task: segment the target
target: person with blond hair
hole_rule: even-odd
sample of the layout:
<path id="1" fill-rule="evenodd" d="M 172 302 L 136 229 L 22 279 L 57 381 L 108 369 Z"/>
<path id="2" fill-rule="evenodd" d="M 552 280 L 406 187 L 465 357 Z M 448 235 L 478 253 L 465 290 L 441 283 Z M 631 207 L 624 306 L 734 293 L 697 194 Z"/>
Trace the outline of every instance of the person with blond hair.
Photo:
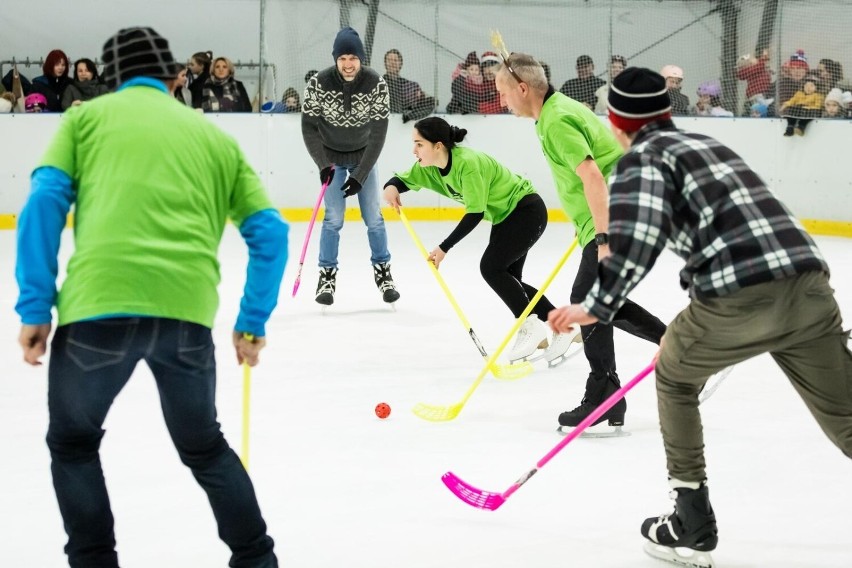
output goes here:
<path id="1" fill-rule="evenodd" d="M 202 90 L 201 107 L 204 112 L 252 112 L 251 101 L 242 82 L 235 79 L 235 68 L 231 60 L 225 57 L 217 57 L 212 61 L 210 75 L 205 81 Z"/>

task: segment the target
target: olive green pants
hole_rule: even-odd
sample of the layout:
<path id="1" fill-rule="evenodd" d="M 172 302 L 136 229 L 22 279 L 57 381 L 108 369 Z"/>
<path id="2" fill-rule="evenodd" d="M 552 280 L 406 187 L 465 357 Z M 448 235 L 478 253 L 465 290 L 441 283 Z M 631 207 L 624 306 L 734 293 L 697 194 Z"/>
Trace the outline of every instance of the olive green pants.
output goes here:
<path id="1" fill-rule="evenodd" d="M 827 436 L 847 456 L 852 458 L 852 354 L 847 346 L 849 333 L 842 330 L 840 313 L 826 274 L 819 272 L 810 272 L 792 278 L 751 286 L 722 298 L 692 301 L 668 327 L 655 373 L 660 421 L 670 477 L 685 481 L 700 481 L 706 479 L 702 423 L 699 410 L 699 393 L 709 377 L 716 372 L 768 351 L 787 376 Z"/>

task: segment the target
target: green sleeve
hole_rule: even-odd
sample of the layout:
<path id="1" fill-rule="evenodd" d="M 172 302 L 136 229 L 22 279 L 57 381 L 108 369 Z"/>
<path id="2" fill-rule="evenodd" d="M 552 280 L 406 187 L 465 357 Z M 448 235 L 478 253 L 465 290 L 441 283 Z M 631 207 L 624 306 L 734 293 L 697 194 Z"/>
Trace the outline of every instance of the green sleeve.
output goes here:
<path id="1" fill-rule="evenodd" d="M 435 190 L 430 182 L 430 178 L 424 168 L 417 163 L 415 163 L 410 169 L 404 172 L 394 172 L 394 176 L 403 182 L 411 190 L 418 191 L 423 188 Z"/>
<path id="2" fill-rule="evenodd" d="M 237 153 L 237 168 L 229 209 L 229 217 L 238 228 L 245 219 L 257 212 L 262 210 L 274 208 L 258 175 L 248 163 L 244 155 L 234 142 L 230 150 Z"/>

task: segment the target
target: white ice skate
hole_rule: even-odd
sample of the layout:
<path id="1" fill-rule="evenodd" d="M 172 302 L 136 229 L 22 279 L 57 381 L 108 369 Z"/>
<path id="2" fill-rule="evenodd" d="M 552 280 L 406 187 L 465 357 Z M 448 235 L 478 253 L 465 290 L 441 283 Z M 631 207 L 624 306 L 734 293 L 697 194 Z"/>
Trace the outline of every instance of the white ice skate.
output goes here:
<path id="1" fill-rule="evenodd" d="M 558 366 L 583 351 L 583 345 L 582 334 L 578 332 L 574 335 L 561 333 L 554 333 L 549 346 L 540 357 L 547 361 L 548 367 L 551 368 Z"/>
<path id="2" fill-rule="evenodd" d="M 671 547 L 648 541 L 644 545 L 644 549 L 647 554 L 655 558 L 680 566 L 684 566 L 690 568 L 713 568 L 715 565 L 709 552 L 699 551 L 685 547 Z"/>
<path id="3" fill-rule="evenodd" d="M 518 332 L 517 338 L 512 350 L 508 355 L 509 361 L 513 363 L 524 360 L 528 360 L 535 354 L 538 349 L 545 349 L 548 345 L 546 329 L 536 314 L 532 314 L 526 319 Z"/>

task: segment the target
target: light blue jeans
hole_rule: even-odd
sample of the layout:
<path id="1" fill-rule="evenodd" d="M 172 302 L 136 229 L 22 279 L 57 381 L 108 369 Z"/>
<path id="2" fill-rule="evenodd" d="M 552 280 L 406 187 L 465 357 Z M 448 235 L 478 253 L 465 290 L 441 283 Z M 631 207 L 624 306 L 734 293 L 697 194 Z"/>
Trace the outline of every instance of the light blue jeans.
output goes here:
<path id="1" fill-rule="evenodd" d="M 320 239 L 319 268 L 338 267 L 339 234 L 343 225 L 346 206 L 344 194 L 340 189 L 348 177 L 348 173 L 356 169 L 358 165 L 342 165 L 334 164 L 334 176 L 324 195 L 325 214 L 322 226 Z M 377 170 L 375 165 L 369 173 L 362 188 L 356 196 L 358 200 L 362 218 L 367 228 L 368 239 L 371 251 L 371 263 L 375 264 L 389 262 L 391 257 L 387 245 L 387 235 L 380 206 L 380 196 L 377 178 Z"/>

